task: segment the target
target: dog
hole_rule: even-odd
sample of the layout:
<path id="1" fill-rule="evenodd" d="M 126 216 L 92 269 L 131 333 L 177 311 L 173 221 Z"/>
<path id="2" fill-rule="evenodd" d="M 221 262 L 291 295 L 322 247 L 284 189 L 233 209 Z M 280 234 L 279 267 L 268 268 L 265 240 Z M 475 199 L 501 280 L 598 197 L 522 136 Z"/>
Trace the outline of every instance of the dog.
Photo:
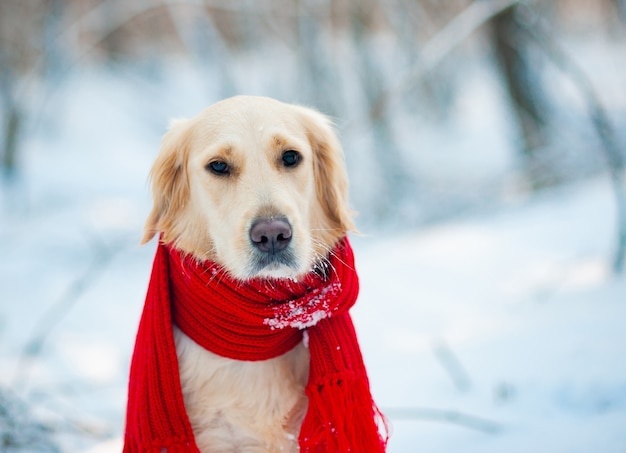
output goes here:
<path id="1" fill-rule="evenodd" d="M 219 264 L 233 277 L 244 281 L 251 278 L 298 279 L 312 270 L 348 232 L 356 230 L 348 203 L 348 182 L 341 145 L 329 119 L 315 110 L 262 97 L 238 96 L 214 104 L 192 119 L 173 121 L 151 171 L 154 204 L 146 223 L 142 244 L 157 236 L 164 242 L 200 261 L 210 260 Z M 173 325 L 184 402 L 198 448 L 204 452 L 298 452 L 297 434 L 307 409 L 307 399 L 304 392 L 309 370 L 309 352 L 303 342 L 282 356 L 263 361 L 245 362 L 219 356 L 203 348 Z"/>

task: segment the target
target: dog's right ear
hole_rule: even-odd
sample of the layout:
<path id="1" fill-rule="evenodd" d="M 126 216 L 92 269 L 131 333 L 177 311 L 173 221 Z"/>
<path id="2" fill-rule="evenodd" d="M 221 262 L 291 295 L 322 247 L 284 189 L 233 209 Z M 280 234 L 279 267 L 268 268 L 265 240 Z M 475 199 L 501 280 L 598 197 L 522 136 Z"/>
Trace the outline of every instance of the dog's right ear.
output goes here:
<path id="1" fill-rule="evenodd" d="M 173 120 L 168 131 L 163 138 L 160 151 L 151 170 L 150 175 L 153 197 L 153 207 L 147 219 L 141 244 L 145 244 L 153 238 L 156 233 L 163 233 L 162 241 L 166 243 L 173 242 L 178 234 L 176 230 L 176 220 L 189 197 L 189 184 L 187 176 L 186 164 L 191 140 L 191 120 Z"/>

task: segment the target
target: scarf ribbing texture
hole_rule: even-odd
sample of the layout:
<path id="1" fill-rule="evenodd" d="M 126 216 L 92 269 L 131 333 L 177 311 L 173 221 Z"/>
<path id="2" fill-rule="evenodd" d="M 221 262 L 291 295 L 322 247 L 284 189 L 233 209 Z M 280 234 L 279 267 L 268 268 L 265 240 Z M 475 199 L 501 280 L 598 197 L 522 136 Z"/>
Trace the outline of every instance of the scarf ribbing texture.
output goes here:
<path id="1" fill-rule="evenodd" d="M 135 346 L 131 367 L 124 452 L 198 452 L 190 422 L 185 412 L 172 329 L 173 323 L 199 345 L 219 355 L 237 360 L 258 361 L 280 356 L 297 345 L 306 335 L 311 358 L 308 383 L 305 390 L 309 405 L 298 439 L 301 453 L 385 452 L 386 443 L 386 421 L 372 400 L 368 380 L 353 324 L 348 311 L 356 301 L 359 288 L 352 250 L 346 237 L 331 252 L 325 263 L 299 281 L 284 279 L 252 279 L 244 282 L 232 278 L 215 262 L 200 262 L 163 243 L 158 246 Z"/>

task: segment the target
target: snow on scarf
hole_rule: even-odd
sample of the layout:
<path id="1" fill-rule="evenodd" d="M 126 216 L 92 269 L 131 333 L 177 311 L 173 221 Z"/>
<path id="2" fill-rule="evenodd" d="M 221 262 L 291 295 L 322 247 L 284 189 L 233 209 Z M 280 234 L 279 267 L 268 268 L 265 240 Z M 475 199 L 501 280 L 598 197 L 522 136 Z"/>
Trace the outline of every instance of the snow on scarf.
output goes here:
<path id="1" fill-rule="evenodd" d="M 343 239 L 330 254 L 326 268 L 318 273 L 312 272 L 299 282 L 286 279 L 255 279 L 244 282 L 232 279 L 215 263 L 197 261 L 164 244 L 158 246 L 131 364 L 124 453 L 145 452 L 199 452 L 184 405 L 172 328 L 172 322 L 198 344 L 215 353 L 232 359 L 249 361 L 266 360 L 284 354 L 300 342 L 306 329 L 311 359 L 306 393 L 309 403 L 299 437 L 300 452 L 317 453 L 376 453 L 385 451 L 387 438 L 385 419 L 372 400 L 367 376 L 353 325 L 348 310 L 355 302 L 359 291 L 352 250 L 347 239 Z"/>

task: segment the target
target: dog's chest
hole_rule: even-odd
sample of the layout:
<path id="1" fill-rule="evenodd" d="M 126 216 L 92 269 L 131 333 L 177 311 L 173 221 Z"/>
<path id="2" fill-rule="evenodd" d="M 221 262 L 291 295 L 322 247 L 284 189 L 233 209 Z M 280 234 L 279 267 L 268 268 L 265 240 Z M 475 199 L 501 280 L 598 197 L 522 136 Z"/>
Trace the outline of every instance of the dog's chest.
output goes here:
<path id="1" fill-rule="evenodd" d="M 298 452 L 298 433 L 308 404 L 304 391 L 309 371 L 309 352 L 302 343 L 282 356 L 269 360 L 254 362 L 237 361 L 219 356 L 202 348 L 175 327 L 174 332 L 182 388 L 186 410 L 194 431 L 196 442 L 202 452 Z"/>

